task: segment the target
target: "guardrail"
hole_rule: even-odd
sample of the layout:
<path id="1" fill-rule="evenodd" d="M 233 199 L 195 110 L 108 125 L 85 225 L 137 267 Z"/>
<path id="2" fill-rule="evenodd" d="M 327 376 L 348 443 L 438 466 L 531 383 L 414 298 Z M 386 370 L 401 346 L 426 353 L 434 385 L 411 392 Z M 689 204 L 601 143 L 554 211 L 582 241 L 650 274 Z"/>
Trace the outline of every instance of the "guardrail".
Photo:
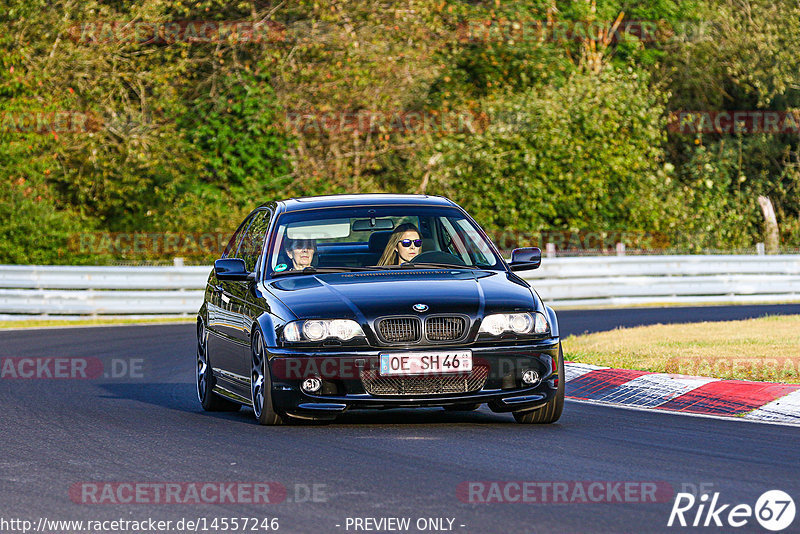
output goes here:
<path id="1" fill-rule="evenodd" d="M 0 266 L 0 314 L 47 315 L 153 315 L 193 314 L 200 308 L 210 267 L 121 267 L 37 266 Z"/>
<path id="2" fill-rule="evenodd" d="M 752 256 L 610 256 L 543 259 L 541 269 L 519 273 L 532 283 L 545 302 L 555 306 L 588 306 L 593 307 L 663 303 L 761 302 L 800 301 L 800 255 Z M 0 315 L 192 315 L 199 309 L 210 267 L 93 267 L 71 266 L 0 266 Z"/>
<path id="3" fill-rule="evenodd" d="M 663 303 L 766 302 L 800 301 L 800 255 L 749 256 L 729 255 L 682 256 L 658 256 L 592 257 L 543 259 L 542 266 L 537 270 L 520 273 L 530 282 L 545 301 L 556 306 L 607 306 Z"/>

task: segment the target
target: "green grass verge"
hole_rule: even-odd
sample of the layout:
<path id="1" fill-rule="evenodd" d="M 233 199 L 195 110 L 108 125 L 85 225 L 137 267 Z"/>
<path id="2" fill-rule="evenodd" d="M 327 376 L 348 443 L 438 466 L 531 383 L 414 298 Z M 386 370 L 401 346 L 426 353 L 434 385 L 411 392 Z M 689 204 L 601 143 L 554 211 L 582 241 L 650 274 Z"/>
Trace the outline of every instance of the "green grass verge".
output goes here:
<path id="1" fill-rule="evenodd" d="M 563 341 L 565 356 L 569 361 L 612 367 L 667 373 L 707 376 L 724 379 L 736 379 L 790 383 L 800 383 L 800 314 L 736 321 L 644 326 L 578 336 L 570 336 Z"/>

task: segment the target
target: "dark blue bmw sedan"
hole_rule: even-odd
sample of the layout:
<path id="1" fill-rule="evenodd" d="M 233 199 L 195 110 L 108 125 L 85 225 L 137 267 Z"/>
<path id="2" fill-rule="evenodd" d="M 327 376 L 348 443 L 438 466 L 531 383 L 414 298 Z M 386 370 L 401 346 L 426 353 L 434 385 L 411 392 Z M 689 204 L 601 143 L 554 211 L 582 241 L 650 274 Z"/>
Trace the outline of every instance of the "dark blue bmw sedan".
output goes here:
<path id="1" fill-rule="evenodd" d="M 252 407 L 259 424 L 273 424 L 301 421 L 331 421 L 346 410 L 431 407 L 453 410 L 473 410 L 485 403 L 495 412 L 510 412 L 519 423 L 552 423 L 560 418 L 564 402 L 564 366 L 556 315 L 515 271 L 538 268 L 542 257 L 538 248 L 515 249 L 508 264 L 477 223 L 462 209 L 447 198 L 417 195 L 349 195 L 293 199 L 269 203 L 254 210 L 236 230 L 208 279 L 204 302 L 198 314 L 196 372 L 198 397 L 205 411 L 237 410 L 243 405 Z"/>

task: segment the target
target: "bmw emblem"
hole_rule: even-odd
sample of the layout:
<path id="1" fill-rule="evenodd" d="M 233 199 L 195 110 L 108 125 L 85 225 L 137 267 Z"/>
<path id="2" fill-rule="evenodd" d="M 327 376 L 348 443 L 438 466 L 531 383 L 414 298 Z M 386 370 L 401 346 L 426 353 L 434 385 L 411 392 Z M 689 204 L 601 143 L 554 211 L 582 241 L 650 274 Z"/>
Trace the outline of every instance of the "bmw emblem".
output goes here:
<path id="1" fill-rule="evenodd" d="M 428 310 L 429 308 L 428 306 L 424 304 L 419 303 L 414 305 L 413 304 L 413 309 L 418 312 L 424 312 Z"/>

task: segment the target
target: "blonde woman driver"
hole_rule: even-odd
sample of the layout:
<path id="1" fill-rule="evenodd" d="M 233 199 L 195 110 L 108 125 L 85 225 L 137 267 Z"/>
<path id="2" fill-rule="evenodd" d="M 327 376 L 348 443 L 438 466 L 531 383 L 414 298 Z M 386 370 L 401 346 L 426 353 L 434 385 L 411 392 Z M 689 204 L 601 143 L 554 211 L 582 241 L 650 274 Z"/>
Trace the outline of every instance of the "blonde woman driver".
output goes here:
<path id="1" fill-rule="evenodd" d="M 398 226 L 393 232 L 390 237 L 383 254 L 377 264 L 381 266 L 388 265 L 398 265 L 402 263 L 411 261 L 422 252 L 422 242 L 420 234 L 416 226 L 410 223 L 405 223 Z"/>

